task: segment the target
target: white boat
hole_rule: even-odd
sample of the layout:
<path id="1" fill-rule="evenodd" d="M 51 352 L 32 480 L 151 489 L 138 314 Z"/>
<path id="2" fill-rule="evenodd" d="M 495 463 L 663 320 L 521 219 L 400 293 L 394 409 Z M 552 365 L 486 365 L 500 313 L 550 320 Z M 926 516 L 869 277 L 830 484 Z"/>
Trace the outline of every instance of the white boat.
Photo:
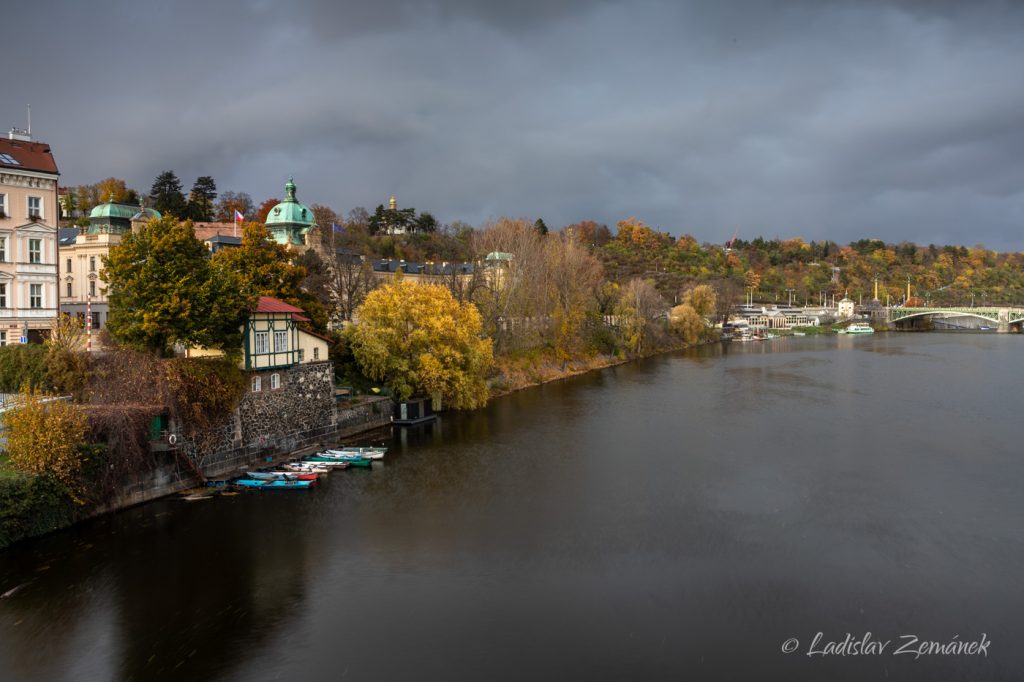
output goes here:
<path id="1" fill-rule="evenodd" d="M 845 334 L 870 334 L 874 333 L 874 329 L 869 325 L 861 323 L 855 323 L 848 326 L 846 329 L 839 332 Z"/>
<path id="2" fill-rule="evenodd" d="M 804 332 L 793 332 L 793 336 L 806 336 L 806 333 Z"/>
<path id="3" fill-rule="evenodd" d="M 335 457 L 356 457 L 364 459 L 376 460 L 380 460 L 384 458 L 384 452 L 376 448 L 372 449 L 354 448 L 346 448 L 342 449 L 329 449 L 324 451 L 321 455 Z"/>

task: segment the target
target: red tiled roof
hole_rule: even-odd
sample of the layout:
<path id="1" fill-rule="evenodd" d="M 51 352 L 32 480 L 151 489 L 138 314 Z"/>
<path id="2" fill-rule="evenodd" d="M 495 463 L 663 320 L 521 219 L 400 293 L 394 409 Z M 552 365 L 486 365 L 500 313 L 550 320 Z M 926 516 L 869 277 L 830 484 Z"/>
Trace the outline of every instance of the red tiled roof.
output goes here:
<path id="1" fill-rule="evenodd" d="M 42 142 L 30 142 L 0 138 L 0 154 L 5 154 L 16 160 L 17 164 L 9 164 L 0 159 L 0 166 L 7 169 L 26 170 L 47 173 L 60 174 L 51 152 L 50 145 Z"/>
<path id="2" fill-rule="evenodd" d="M 302 322 L 311 322 L 310 318 L 308 318 L 298 314 L 292 314 L 292 319 L 293 321 Z"/>
<path id="3" fill-rule="evenodd" d="M 335 343 L 333 339 L 325 335 L 312 331 L 303 329 L 302 332 L 310 335 L 325 341 L 330 344 Z"/>
<path id="4" fill-rule="evenodd" d="M 273 297 L 261 296 L 255 309 L 253 312 L 264 313 L 300 313 L 305 312 L 301 309 L 293 306 Z"/>

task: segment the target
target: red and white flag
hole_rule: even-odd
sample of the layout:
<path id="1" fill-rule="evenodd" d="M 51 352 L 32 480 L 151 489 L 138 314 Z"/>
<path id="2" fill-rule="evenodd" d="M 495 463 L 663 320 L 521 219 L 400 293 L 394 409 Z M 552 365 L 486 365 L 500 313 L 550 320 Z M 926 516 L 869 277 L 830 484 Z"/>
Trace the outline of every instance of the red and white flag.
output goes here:
<path id="1" fill-rule="evenodd" d="M 244 216 L 236 209 L 234 212 L 234 218 L 236 222 L 240 222 L 244 220 Z"/>

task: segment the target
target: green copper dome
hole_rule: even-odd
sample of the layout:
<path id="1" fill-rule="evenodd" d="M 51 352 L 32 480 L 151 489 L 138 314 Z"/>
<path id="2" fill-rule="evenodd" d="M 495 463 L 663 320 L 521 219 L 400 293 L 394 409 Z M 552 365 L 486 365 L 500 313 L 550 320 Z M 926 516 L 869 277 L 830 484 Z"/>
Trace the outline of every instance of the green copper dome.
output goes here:
<path id="1" fill-rule="evenodd" d="M 100 218 L 116 218 L 130 220 L 139 208 L 132 206 L 109 201 L 98 205 L 91 210 L 89 220 Z"/>
<path id="2" fill-rule="evenodd" d="M 90 213 L 87 234 L 100 234 L 104 233 L 121 234 L 131 231 L 131 219 L 138 211 L 138 207 L 111 201 L 94 206 Z"/>
<path id="3" fill-rule="evenodd" d="M 139 221 L 147 221 L 155 219 L 159 219 L 163 216 L 160 212 L 152 208 L 147 208 L 140 204 L 139 209 L 131 218 L 132 222 Z"/>
<path id="4" fill-rule="evenodd" d="M 315 224 L 313 211 L 295 199 L 296 186 L 290 177 L 285 186 L 286 198 L 270 210 L 265 223 L 276 241 L 283 244 L 301 245 L 305 243 L 304 236 Z"/>

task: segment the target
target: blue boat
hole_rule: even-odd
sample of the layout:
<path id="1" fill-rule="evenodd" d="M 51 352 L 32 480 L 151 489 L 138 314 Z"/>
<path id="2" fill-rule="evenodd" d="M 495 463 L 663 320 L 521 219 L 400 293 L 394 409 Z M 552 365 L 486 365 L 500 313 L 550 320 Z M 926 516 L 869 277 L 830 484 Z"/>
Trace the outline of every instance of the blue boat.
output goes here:
<path id="1" fill-rule="evenodd" d="M 255 489 L 307 489 L 313 485 L 316 481 L 294 480 L 261 480 L 242 478 L 231 482 L 235 485 Z"/>

